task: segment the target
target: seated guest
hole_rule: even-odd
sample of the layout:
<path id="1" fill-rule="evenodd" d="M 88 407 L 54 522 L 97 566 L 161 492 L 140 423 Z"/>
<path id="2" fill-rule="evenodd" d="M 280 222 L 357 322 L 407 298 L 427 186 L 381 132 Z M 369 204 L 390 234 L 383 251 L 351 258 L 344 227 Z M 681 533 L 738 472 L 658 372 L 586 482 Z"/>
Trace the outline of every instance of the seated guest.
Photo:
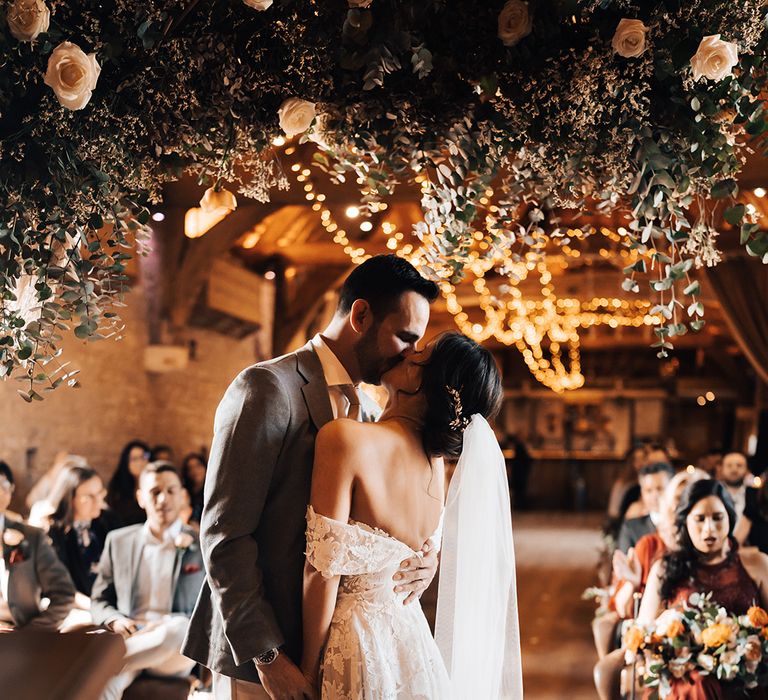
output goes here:
<path id="1" fill-rule="evenodd" d="M 614 481 L 609 495 L 607 511 L 608 529 L 616 535 L 616 531 L 620 525 L 621 508 L 625 498 L 630 489 L 637 486 L 639 495 L 638 475 L 639 471 L 645 463 L 646 448 L 642 445 L 629 449 L 625 457 L 623 469 Z"/>
<path id="2" fill-rule="evenodd" d="M 637 478 L 634 483 L 630 485 L 625 492 L 620 504 L 618 513 L 619 525 L 626 518 L 639 517 L 635 511 L 629 512 L 633 506 L 642 508 L 641 489 Z M 669 452 L 661 444 L 655 443 L 643 445 L 644 455 L 638 468 L 638 475 L 641 468 L 648 465 L 664 462 L 668 464 L 672 464 Z"/>
<path id="3" fill-rule="evenodd" d="M 678 534 L 678 548 L 669 552 L 652 566 L 637 621 L 644 625 L 653 623 L 664 609 L 681 607 L 693 593 L 711 593 L 713 602 L 733 615 L 744 615 L 753 604 L 768 606 L 768 556 L 755 550 L 740 550 L 733 536 L 736 515 L 728 492 L 720 482 L 709 479 L 694 483 L 684 492 L 675 517 Z M 673 680 L 671 693 L 667 697 L 673 700 L 688 698 L 708 698 L 726 700 L 733 698 L 767 698 L 766 688 L 743 689 L 709 676 L 701 676 L 693 672 L 692 682 Z"/>
<path id="4" fill-rule="evenodd" d="M 99 566 L 99 572 L 92 591 L 92 613 L 94 622 L 122 635 L 126 642 L 125 668 L 106 687 L 103 698 L 111 700 L 120 698 L 123 692 L 142 671 L 159 676 L 187 676 L 195 664 L 180 653 L 187 626 L 205 575 L 197 536 L 193 529 L 183 526 L 179 518 L 182 502 L 182 486 L 179 474 L 172 465 L 151 463 L 139 477 L 139 500 L 147 515 L 146 523 L 109 532 Z"/>
<path id="5" fill-rule="evenodd" d="M 717 478 L 717 474 L 721 464 L 723 457 L 721 450 L 716 449 L 712 449 L 703 454 L 698 460 L 695 466 L 705 471 L 709 474 L 711 478 Z"/>
<path id="6" fill-rule="evenodd" d="M 131 441 L 122 450 L 117 467 L 108 485 L 107 503 L 120 519 L 125 526 L 144 522 L 146 516 L 136 499 L 136 494 L 139 476 L 148 463 L 149 457 L 149 448 L 146 443 L 139 441 Z"/>
<path id="7" fill-rule="evenodd" d="M 168 445 L 161 444 L 154 447 L 150 450 L 150 461 L 155 462 L 163 461 L 172 463 L 175 461 L 173 449 Z"/>
<path id="8" fill-rule="evenodd" d="M 768 554 L 768 472 L 762 476 L 759 487 L 746 487 L 745 492 L 745 502 L 744 511 L 735 528 L 734 535 L 740 544 L 747 544 L 753 547 L 757 547 L 761 552 Z"/>
<path id="9" fill-rule="evenodd" d="M 74 467 L 61 473 L 51 495 L 55 507 L 49 532 L 49 536 L 58 555 L 67 568 L 78 592 L 77 607 L 84 610 L 90 610 L 90 596 L 107 533 L 119 526 L 114 517 L 104 509 L 105 486 L 97 473 L 92 468 Z"/>
<path id="10" fill-rule="evenodd" d="M 609 700 L 620 697 L 620 674 L 624 665 L 624 650 L 618 649 L 610 652 L 610 646 L 620 644 L 615 632 L 621 631 L 616 622 L 634 617 L 634 594 L 644 592 L 652 565 L 670 551 L 677 548 L 676 511 L 683 493 L 691 483 L 709 478 L 709 474 L 695 468 L 692 472 L 682 470 L 670 480 L 661 497 L 659 511 L 660 516 L 657 531 L 643 536 L 629 553 L 625 554 L 617 550 L 614 555 L 614 593 L 608 606 L 614 611 L 613 616 L 609 613 L 593 621 L 593 631 L 600 658 L 594 669 L 594 679 L 601 700 Z"/>
<path id="11" fill-rule="evenodd" d="M 639 481 L 641 496 L 641 500 L 627 511 L 626 518 L 622 524 L 618 537 L 617 548 L 625 553 L 638 542 L 642 536 L 655 531 L 659 516 L 659 500 L 667 484 L 674 474 L 674 470 L 668 462 L 658 462 L 642 467 L 639 473 Z"/>
<path id="12" fill-rule="evenodd" d="M 48 628 L 54 630 L 60 626 L 74 604 L 75 590 L 69 575 L 42 531 L 9 517 L 7 511 L 14 489 L 13 475 L 8 465 L 0 460 L 0 538 L 3 556 L 0 556 L 0 629 L 18 629 L 28 627 Z M 41 604 L 43 597 L 50 602 L 45 610 Z"/>
<path id="13" fill-rule="evenodd" d="M 734 507 L 737 515 L 737 519 L 741 517 L 744 511 L 747 485 L 746 480 L 749 470 L 746 456 L 738 452 L 734 452 L 724 455 L 717 471 L 716 478 L 722 482 L 726 487 L 733 501 Z"/>
<path id="14" fill-rule="evenodd" d="M 59 474 L 63 471 L 74 466 L 87 467 L 87 460 L 82 456 L 70 454 L 65 451 L 62 451 L 57 454 L 51 467 L 32 487 L 27 495 L 25 502 L 30 510 L 30 517 L 29 522 L 32 522 L 31 518 L 36 508 L 40 508 L 48 502 L 48 497 Z"/>
<path id="15" fill-rule="evenodd" d="M 207 466 L 205 458 L 200 454 L 194 453 L 186 456 L 183 460 L 181 470 L 182 482 L 189 495 L 190 500 L 191 512 L 190 521 L 199 523 L 202 514 L 203 504 L 203 492 L 206 474 Z"/>

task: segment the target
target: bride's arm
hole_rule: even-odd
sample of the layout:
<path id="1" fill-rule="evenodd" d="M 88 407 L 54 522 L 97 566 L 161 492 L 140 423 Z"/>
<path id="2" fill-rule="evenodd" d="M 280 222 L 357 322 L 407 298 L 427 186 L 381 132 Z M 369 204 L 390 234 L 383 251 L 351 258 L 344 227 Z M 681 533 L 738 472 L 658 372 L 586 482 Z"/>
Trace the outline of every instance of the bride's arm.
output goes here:
<path id="1" fill-rule="evenodd" d="M 349 519 L 354 478 L 350 441 L 347 435 L 350 421 L 342 420 L 326 424 L 318 434 L 316 441 L 310 503 L 318 514 L 346 523 Z M 303 649 L 301 669 L 313 683 L 317 681 L 323 649 L 325 645 L 335 607 L 340 577 L 324 578 L 309 562 L 305 560 L 303 595 Z"/>

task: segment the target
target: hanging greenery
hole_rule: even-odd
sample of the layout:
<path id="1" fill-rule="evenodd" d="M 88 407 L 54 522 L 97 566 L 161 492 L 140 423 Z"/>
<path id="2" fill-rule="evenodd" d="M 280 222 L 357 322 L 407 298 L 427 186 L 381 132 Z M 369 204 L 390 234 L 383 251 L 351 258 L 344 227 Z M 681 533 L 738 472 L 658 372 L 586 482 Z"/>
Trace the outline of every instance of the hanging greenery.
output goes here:
<path id="1" fill-rule="evenodd" d="M 704 323 L 694 268 L 718 262 L 712 200 L 725 201 L 725 220 L 739 228 L 748 252 L 768 258 L 768 238 L 735 197 L 745 144 L 760 140 L 768 128 L 761 97 L 766 87 L 766 10 L 762 0 L 629 1 L 625 0 L 317 0 L 150 0 L 137 4 L 122 0 L 13 0 L 0 5 L 0 376 L 23 378 L 25 400 L 41 399 L 39 390 L 77 381 L 58 360 L 60 339 L 69 328 L 81 339 L 120 336 L 116 309 L 125 286 L 125 262 L 141 238 L 164 183 L 190 171 L 211 187 L 203 204 L 237 206 L 224 184 L 246 197 L 266 202 L 271 189 L 288 187 L 271 141 L 280 134 L 314 140 L 322 149 L 316 164 L 341 178 L 351 173 L 362 182 L 362 204 L 373 208 L 398 185 L 419 179 L 425 220 L 416 227 L 432 275 L 455 281 L 470 259 L 482 195 L 492 186 L 496 195 L 486 254 L 497 269 L 506 272 L 528 230 L 517 222 L 524 205 L 534 203 L 539 211 L 627 208 L 626 244 L 643 254 L 627 273 L 624 289 L 636 292 L 645 275 L 659 299 L 659 351 L 665 353 L 672 337 Z"/>

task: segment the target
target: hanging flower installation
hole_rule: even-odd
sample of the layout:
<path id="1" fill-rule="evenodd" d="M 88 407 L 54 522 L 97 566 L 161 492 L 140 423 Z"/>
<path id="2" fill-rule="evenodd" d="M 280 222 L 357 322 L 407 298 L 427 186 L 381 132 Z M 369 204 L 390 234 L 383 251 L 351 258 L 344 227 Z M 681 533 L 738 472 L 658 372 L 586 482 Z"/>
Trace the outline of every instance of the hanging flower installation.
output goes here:
<path id="1" fill-rule="evenodd" d="M 212 188 L 212 204 L 235 207 L 235 194 L 265 202 L 272 188 L 288 186 L 272 142 L 278 136 L 315 140 L 324 150 L 315 164 L 341 179 L 351 173 L 362 183 L 361 210 L 370 214 L 401 182 L 420 182 L 424 219 L 417 228 L 426 268 L 439 280 L 454 284 L 478 253 L 472 242 L 485 191 L 495 189 L 495 208 L 487 247 L 490 264 L 506 275 L 521 258 L 519 212 L 535 204 L 551 230 L 553 211 L 625 208 L 630 214 L 624 242 L 638 257 L 626 270 L 625 290 L 638 291 L 646 278 L 657 299 L 659 353 L 668 351 L 673 337 L 704 324 L 695 268 L 718 261 L 714 221 L 725 218 L 752 255 L 768 255 L 768 237 L 735 199 L 745 144 L 761 139 L 768 128 L 764 111 L 766 35 L 764 1 L 699 0 L 632 3 L 627 0 L 348 0 L 289 0 L 165 1 L 13 0 L 0 8 L 0 373 L 25 378 L 24 399 L 40 399 L 39 389 L 73 381 L 56 365 L 61 334 L 70 328 L 81 339 L 117 335 L 120 327 L 113 308 L 125 285 L 125 262 L 166 182 L 188 171 Z M 38 307 L 29 309 L 31 287 Z"/>

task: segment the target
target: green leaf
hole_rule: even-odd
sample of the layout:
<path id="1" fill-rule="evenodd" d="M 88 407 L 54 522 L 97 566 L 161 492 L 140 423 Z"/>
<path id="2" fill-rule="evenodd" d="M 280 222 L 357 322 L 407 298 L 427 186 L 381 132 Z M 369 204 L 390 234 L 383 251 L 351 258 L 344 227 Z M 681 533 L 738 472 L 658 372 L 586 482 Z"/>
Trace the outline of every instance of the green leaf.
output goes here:
<path id="1" fill-rule="evenodd" d="M 746 209 L 744 204 L 739 203 L 726 209 L 724 213 L 724 219 L 730 224 L 734 226 L 740 225 L 745 213 Z"/>
<path id="2" fill-rule="evenodd" d="M 699 280 L 695 280 L 683 290 L 684 295 L 693 296 L 699 295 L 701 289 Z"/>
<path id="3" fill-rule="evenodd" d="M 89 326 L 86 324 L 82 324 L 75 327 L 74 332 L 75 336 L 80 339 L 86 339 L 90 335 Z"/>
<path id="4" fill-rule="evenodd" d="M 735 180 L 729 178 L 718 182 L 711 188 L 711 196 L 717 199 L 721 199 L 729 197 L 735 197 L 738 192 L 738 186 Z"/>

